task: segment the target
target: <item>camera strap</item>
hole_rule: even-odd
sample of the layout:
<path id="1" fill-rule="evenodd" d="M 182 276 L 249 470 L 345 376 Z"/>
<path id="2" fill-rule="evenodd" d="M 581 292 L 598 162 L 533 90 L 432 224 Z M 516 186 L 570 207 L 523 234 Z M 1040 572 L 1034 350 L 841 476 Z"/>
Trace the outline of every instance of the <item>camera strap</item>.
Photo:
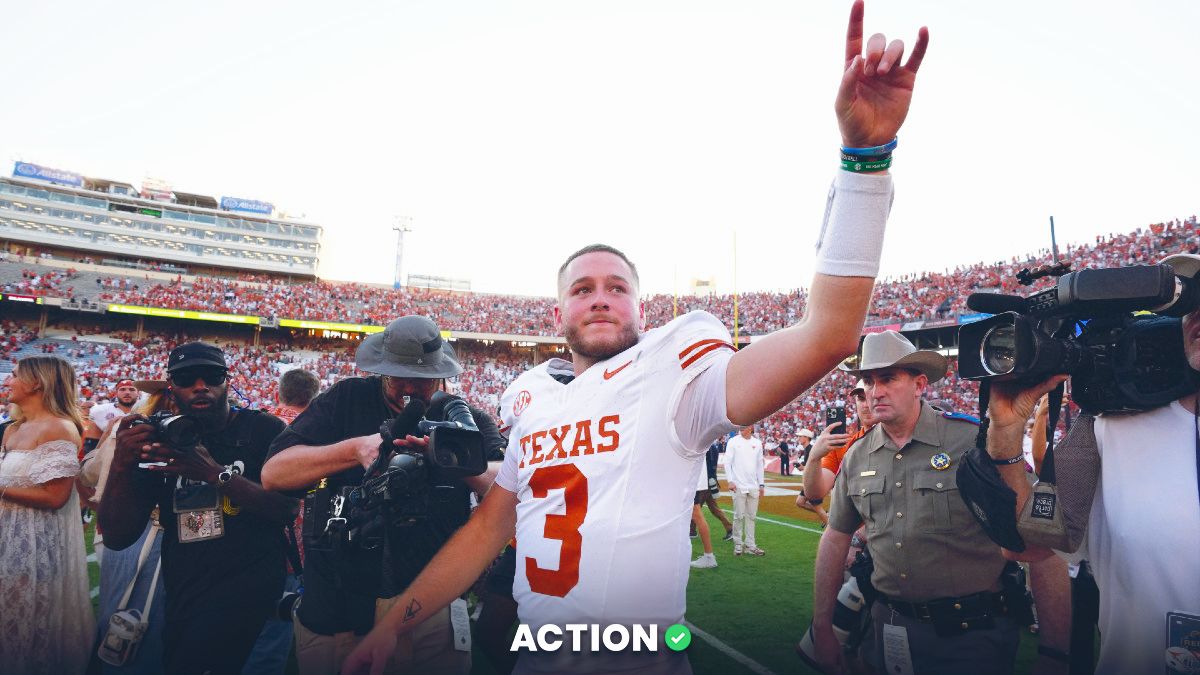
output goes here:
<path id="1" fill-rule="evenodd" d="M 987 415 L 987 409 L 989 404 L 990 396 L 991 380 L 985 380 L 980 381 L 979 390 L 979 426 L 976 439 L 976 447 L 986 453 L 987 449 L 987 435 L 990 424 L 990 420 Z"/>
<path id="2" fill-rule="evenodd" d="M 1040 470 L 1038 474 L 1038 479 L 1047 483 L 1056 484 L 1054 456 L 1054 442 L 1055 432 L 1060 415 L 1065 389 L 1065 380 L 1048 393 L 1049 419 L 1045 432 L 1047 444 Z"/>
<path id="3" fill-rule="evenodd" d="M 286 549 L 286 553 L 294 575 L 298 577 L 303 574 L 303 567 L 298 544 L 295 532 L 295 523 L 291 523 L 285 526 L 285 536 L 288 545 Z"/>
<path id="4" fill-rule="evenodd" d="M 135 572 L 118 606 L 118 611 L 127 609 L 135 586 L 155 541 L 164 529 L 157 523 L 152 523 L 150 531 L 147 535 L 140 552 Z M 155 593 L 161 568 L 161 555 L 150 585 L 142 616 L 143 622 L 148 617 Z"/>

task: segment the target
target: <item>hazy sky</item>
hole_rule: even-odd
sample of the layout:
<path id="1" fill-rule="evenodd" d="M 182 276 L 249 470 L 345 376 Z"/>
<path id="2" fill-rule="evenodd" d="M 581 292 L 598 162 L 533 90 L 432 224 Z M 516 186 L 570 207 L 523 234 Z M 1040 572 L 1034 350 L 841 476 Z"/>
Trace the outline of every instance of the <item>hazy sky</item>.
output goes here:
<path id="1" fill-rule="evenodd" d="M 808 284 L 825 193 L 837 164 L 838 133 L 832 110 L 849 2 L 804 0 L 648 0 L 480 2 L 431 0 L 416 2 L 7 3 L 0 17 L 5 104 L 0 107 L 0 156 L 139 184 L 146 175 L 165 179 L 179 190 L 266 200 L 325 226 L 322 277 L 389 283 L 394 269 L 394 216 L 412 218 L 404 271 L 470 279 L 475 290 L 550 295 L 556 266 L 569 251 L 598 240 L 623 248 L 641 266 L 644 291 L 670 292 L 695 277 L 715 277 L 722 291 L 733 288 L 735 231 L 738 289 L 785 289 Z M 866 30 L 913 41 L 918 25 L 929 25 L 932 40 L 895 158 L 896 199 L 883 260 L 885 275 L 997 259 L 1048 245 L 1048 217 L 1054 214 L 1061 243 L 1193 214 L 1198 208 L 1200 137 L 1200 3 L 875 1 L 867 3 Z"/>

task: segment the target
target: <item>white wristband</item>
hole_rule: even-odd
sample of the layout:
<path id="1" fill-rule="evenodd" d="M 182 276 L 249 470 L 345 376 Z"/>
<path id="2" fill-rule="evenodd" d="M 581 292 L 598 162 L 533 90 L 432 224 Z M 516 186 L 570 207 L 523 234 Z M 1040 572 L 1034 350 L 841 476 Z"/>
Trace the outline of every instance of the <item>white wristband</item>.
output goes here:
<path id="1" fill-rule="evenodd" d="M 886 223 L 894 196 L 891 174 L 859 174 L 839 170 L 830 189 L 825 216 L 817 244 L 816 273 L 834 276 L 875 277 L 878 273 Z"/>

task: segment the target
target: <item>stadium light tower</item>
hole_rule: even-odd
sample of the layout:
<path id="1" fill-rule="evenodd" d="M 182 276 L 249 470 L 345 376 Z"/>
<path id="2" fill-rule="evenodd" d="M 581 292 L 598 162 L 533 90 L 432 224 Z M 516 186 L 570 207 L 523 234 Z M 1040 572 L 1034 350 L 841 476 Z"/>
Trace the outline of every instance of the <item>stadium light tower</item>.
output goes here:
<path id="1" fill-rule="evenodd" d="M 394 274 L 394 289 L 399 289 L 402 284 L 402 265 L 405 234 L 412 231 L 411 226 L 411 217 L 405 216 L 395 216 L 393 229 L 397 234 Z"/>

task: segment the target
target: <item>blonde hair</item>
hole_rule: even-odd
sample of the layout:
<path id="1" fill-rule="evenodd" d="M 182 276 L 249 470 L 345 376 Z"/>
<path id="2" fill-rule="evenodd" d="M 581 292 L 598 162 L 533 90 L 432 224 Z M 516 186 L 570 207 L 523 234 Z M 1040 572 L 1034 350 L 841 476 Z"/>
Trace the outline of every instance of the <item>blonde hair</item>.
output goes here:
<path id="1" fill-rule="evenodd" d="M 160 411 L 166 411 L 177 414 L 178 410 L 173 398 L 169 393 L 169 389 L 163 388 L 149 395 L 146 401 L 145 401 L 133 411 L 141 415 L 148 416 Z"/>
<path id="2" fill-rule="evenodd" d="M 16 368 L 18 377 L 39 387 L 41 391 L 41 402 L 44 409 L 53 416 L 71 421 L 81 435 L 84 426 L 77 399 L 76 388 L 77 383 L 75 371 L 70 363 L 61 357 L 53 355 L 29 355 L 18 360 Z M 25 421 L 19 405 L 15 405 L 13 428 L 17 428 Z"/>

